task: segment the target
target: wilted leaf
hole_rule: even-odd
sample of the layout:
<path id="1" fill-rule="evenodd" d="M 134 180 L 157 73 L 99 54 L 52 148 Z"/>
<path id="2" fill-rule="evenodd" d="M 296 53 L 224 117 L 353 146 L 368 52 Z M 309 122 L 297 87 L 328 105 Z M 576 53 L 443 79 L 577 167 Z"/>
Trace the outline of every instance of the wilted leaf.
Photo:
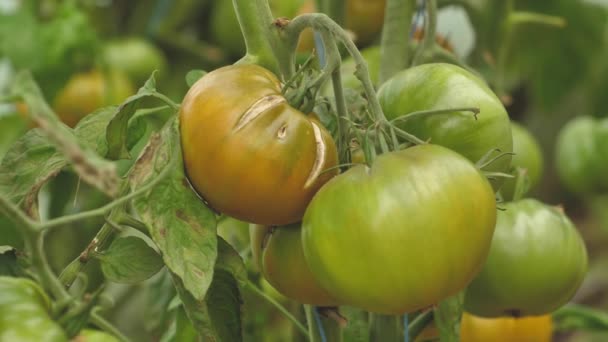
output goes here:
<path id="1" fill-rule="evenodd" d="M 203 299 L 211 282 L 217 253 L 216 222 L 214 214 L 208 209 L 191 188 L 184 172 L 176 120 L 172 121 L 158 134 L 154 134 L 129 173 L 129 181 L 133 190 L 137 190 L 160 176 L 165 177 L 148 192 L 134 201 L 135 208 L 141 219 L 147 226 L 152 238 L 161 251 L 166 266 L 183 281 L 185 287 L 198 301 Z"/>

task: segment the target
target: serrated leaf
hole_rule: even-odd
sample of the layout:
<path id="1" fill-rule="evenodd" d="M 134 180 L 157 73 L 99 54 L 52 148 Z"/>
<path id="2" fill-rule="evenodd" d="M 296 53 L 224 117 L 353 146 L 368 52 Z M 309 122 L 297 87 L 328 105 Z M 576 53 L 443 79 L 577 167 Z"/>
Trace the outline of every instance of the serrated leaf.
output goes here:
<path id="1" fill-rule="evenodd" d="M 206 71 L 202 70 L 194 69 L 196 70 L 191 70 L 187 73 L 185 78 L 187 84 L 189 88 L 207 73 Z"/>
<path id="2" fill-rule="evenodd" d="M 132 284 L 140 282 L 149 278 L 158 272 L 163 266 L 162 258 L 146 242 L 139 238 L 134 236 L 130 236 L 122 238 L 116 239 L 106 251 L 101 254 L 96 256 L 100 261 L 102 271 L 107 279 L 114 282 Z"/>
<path id="3" fill-rule="evenodd" d="M 183 281 L 185 287 L 198 301 L 203 299 L 212 280 L 217 251 L 216 222 L 215 215 L 198 197 L 191 188 L 184 172 L 177 125 L 177 121 L 173 120 L 158 134 L 154 134 L 129 173 L 128 179 L 132 189 L 136 190 L 152 181 L 161 174 L 166 175 L 164 179 L 157 184 L 145 195 L 134 200 L 134 206 L 141 219 L 147 226 L 152 238 L 161 251 L 166 266 Z"/>
<path id="4" fill-rule="evenodd" d="M 106 140 L 108 148 L 108 158 L 115 160 L 120 159 L 130 159 L 130 155 L 128 146 L 129 140 L 129 136 L 128 132 L 130 119 L 134 116 L 142 101 L 147 98 L 154 98 L 163 102 L 169 105 L 173 105 L 167 98 L 156 92 L 155 71 L 146 82 L 138 91 L 135 95 L 129 97 L 117 108 L 107 128 L 106 135 Z"/>
<path id="5" fill-rule="evenodd" d="M 204 300 L 197 300 L 186 290 L 178 277 L 173 276 L 176 288 L 189 318 L 204 341 L 232 341 L 237 342 L 242 341 L 242 333 L 241 310 L 242 300 L 238 284 L 246 279 L 246 270 L 242 260 L 236 251 L 223 239 L 218 238 L 218 256 L 213 280 Z"/>

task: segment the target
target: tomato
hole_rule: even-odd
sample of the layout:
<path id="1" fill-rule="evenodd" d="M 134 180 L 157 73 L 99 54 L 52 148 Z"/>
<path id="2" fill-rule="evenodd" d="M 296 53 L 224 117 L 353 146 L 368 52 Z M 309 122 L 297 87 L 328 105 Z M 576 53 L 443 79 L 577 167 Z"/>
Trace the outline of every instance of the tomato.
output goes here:
<path id="1" fill-rule="evenodd" d="M 476 107 L 480 109 L 477 120 L 470 112 L 458 112 L 414 118 L 400 123 L 400 127 L 423 140 L 430 139 L 431 143 L 447 147 L 476 162 L 493 149 L 499 149 L 503 152 L 512 152 L 513 148 L 509 117 L 502 103 L 483 81 L 464 69 L 450 64 L 434 63 L 417 66 L 398 73 L 382 85 L 378 92 L 378 97 L 385 114 L 389 120 L 394 119 L 415 111 L 464 107 Z M 508 172 L 511 161 L 511 156 L 504 156 L 487 167 L 486 171 Z M 503 179 L 499 178 L 491 183 L 496 191 L 500 188 Z"/>
<path id="2" fill-rule="evenodd" d="M 608 119 L 597 119 L 586 116 L 575 118 L 564 126 L 560 132 L 557 139 L 555 156 L 557 173 L 561 181 L 568 190 L 577 193 L 595 192 L 608 190 L 608 161 Z"/>
<path id="3" fill-rule="evenodd" d="M 51 304 L 48 297 L 38 285 L 29 279 L 0 276 L 0 341 L 41 342 L 54 342 L 67 341 L 67 337 L 58 324 L 51 320 L 50 314 L 51 308 Z"/>
<path id="4" fill-rule="evenodd" d="M 346 0 L 345 21 L 345 28 L 355 33 L 355 42 L 360 46 L 368 44 L 378 37 L 382 30 L 383 25 L 386 0 Z"/>
<path id="5" fill-rule="evenodd" d="M 322 288 L 314 277 L 305 261 L 301 240 L 301 234 L 300 223 L 286 226 L 273 228 L 259 225 L 250 225 L 251 248 L 264 276 L 275 289 L 285 296 L 301 303 L 319 306 L 335 306 L 339 303 Z"/>
<path id="6" fill-rule="evenodd" d="M 125 75 L 117 71 L 112 71 L 106 75 L 96 70 L 84 73 L 75 74 L 67 83 L 57 96 L 53 104 L 53 108 L 63 122 L 68 126 L 73 127 L 85 116 L 103 106 L 118 104 L 136 92 L 133 85 Z"/>
<path id="7" fill-rule="evenodd" d="M 84 329 L 75 337 L 70 342 L 120 342 L 117 338 L 109 334 L 102 331 L 95 330 L 89 329 Z"/>
<path id="8" fill-rule="evenodd" d="M 145 39 L 136 37 L 125 38 L 108 42 L 104 48 L 104 58 L 106 62 L 112 69 L 119 70 L 124 73 L 137 84 L 143 84 L 149 77 L 154 70 L 159 70 L 159 72 L 166 72 L 167 64 L 166 58 L 160 49 Z"/>
<path id="9" fill-rule="evenodd" d="M 587 255 L 585 245 L 580 235 L 572 223 L 561 210 L 544 204 L 534 199 L 526 199 L 504 204 L 504 211 L 498 211 L 496 227 L 489 256 L 483 269 L 466 290 L 464 306 L 467 311 L 477 316 L 486 317 L 542 315 L 547 314 L 565 304 L 570 300 L 584 279 L 587 268 Z"/>
<path id="10" fill-rule="evenodd" d="M 541 149 L 538 143 L 532 134 L 524 127 L 512 121 L 511 128 L 513 139 L 513 151 L 515 154 L 512 158 L 512 174 L 517 175 L 515 171 L 518 168 L 525 169 L 528 177 L 530 189 L 537 185 L 542 174 L 543 164 L 543 157 Z M 513 199 L 515 188 L 516 179 L 506 179 L 500 191 L 504 199 L 508 201 Z"/>
<path id="11" fill-rule="evenodd" d="M 485 177 L 464 157 L 444 147 L 427 144 L 377 156 L 371 167 L 359 164 L 329 181 L 314 197 L 305 213 L 302 229 L 302 239 L 306 260 L 313 273 L 325 289 L 340 302 L 374 312 L 389 314 L 400 314 L 430 306 L 463 289 L 482 267 L 490 247 L 496 216 L 495 198 L 491 187 Z"/>
<path id="12" fill-rule="evenodd" d="M 552 336 L 552 320 L 551 315 L 534 316 L 519 318 L 506 317 L 489 319 L 474 316 L 465 312 L 462 317 L 460 335 L 460 342 L 551 342 Z"/>
<path id="13" fill-rule="evenodd" d="M 224 48 L 231 56 L 240 56 L 244 55 L 246 51 L 245 44 L 232 1 L 222 0 L 215 1 L 210 16 L 210 28 L 211 40 Z M 274 17 L 284 17 L 291 18 L 295 16 L 304 0 L 270 0 L 269 5 Z"/>
<path id="14" fill-rule="evenodd" d="M 195 83 L 184 98 L 180 112 L 182 146 L 186 171 L 195 189 L 214 209 L 240 220 L 259 224 L 272 225 L 290 224 L 301 220 L 305 209 L 312 197 L 321 186 L 337 173 L 337 151 L 334 141 L 324 127 L 288 104 L 282 95 L 279 81 L 270 71 L 255 65 L 237 65 L 220 68 L 207 74 Z"/>

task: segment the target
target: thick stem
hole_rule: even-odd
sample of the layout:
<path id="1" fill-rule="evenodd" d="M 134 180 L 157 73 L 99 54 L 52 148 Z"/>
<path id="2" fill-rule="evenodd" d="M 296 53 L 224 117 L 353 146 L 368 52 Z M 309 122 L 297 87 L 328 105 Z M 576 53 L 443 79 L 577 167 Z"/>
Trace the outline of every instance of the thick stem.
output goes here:
<path id="1" fill-rule="evenodd" d="M 274 29 L 274 20 L 267 0 L 233 0 L 233 3 L 245 42 L 247 51 L 247 55 L 240 62 L 259 64 L 275 72 L 279 72 L 283 75 L 283 79 L 289 79 L 295 71 L 294 62 L 294 57 L 289 48 L 283 44 L 278 31 Z"/>
<path id="2" fill-rule="evenodd" d="M 409 31 L 412 24 L 412 19 L 415 8 L 415 0 L 387 0 L 380 48 L 381 54 L 380 61 L 379 82 L 378 87 L 397 72 L 406 68 L 408 64 L 409 38 Z"/>
<path id="3" fill-rule="evenodd" d="M 370 341 L 375 342 L 399 342 L 403 340 L 403 328 L 401 324 L 401 316 L 389 315 L 373 314 L 371 320 L 371 337 Z"/>

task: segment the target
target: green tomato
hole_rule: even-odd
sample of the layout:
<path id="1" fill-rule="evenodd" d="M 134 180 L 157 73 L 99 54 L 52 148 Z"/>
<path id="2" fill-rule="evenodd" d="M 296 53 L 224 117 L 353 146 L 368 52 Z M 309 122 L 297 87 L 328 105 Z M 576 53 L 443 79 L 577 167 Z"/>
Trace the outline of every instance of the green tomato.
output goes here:
<path id="1" fill-rule="evenodd" d="M 115 336 L 109 334 L 102 331 L 95 330 L 89 329 L 84 329 L 71 342 L 120 342 Z"/>
<path id="2" fill-rule="evenodd" d="M 608 119 L 597 119 L 587 116 L 575 118 L 564 126 L 558 136 L 556 146 L 556 167 L 559 178 L 568 190 L 577 193 L 584 193 L 608 190 Z"/>
<path id="3" fill-rule="evenodd" d="M 431 306 L 465 288 L 482 267 L 490 247 L 496 216 L 496 206 L 494 194 L 488 181 L 466 158 L 444 147 L 427 144 L 381 155 L 376 158 L 371 167 L 358 165 L 335 177 L 321 188 L 307 208 L 302 225 L 302 238 L 305 257 L 315 277 L 330 294 L 342 303 L 385 314 L 400 314 Z"/>
<path id="4" fill-rule="evenodd" d="M 489 256 L 483 269 L 466 290 L 464 309 L 477 316 L 486 317 L 543 315 L 551 312 L 568 302 L 582 283 L 587 269 L 587 254 L 583 240 L 573 224 L 562 211 L 533 199 L 526 199 L 504 204 L 504 211 L 498 211 L 496 227 Z"/>
<path id="5" fill-rule="evenodd" d="M 513 151 L 515 154 L 512 158 L 512 166 L 513 174 L 517 176 L 516 169 L 520 168 L 525 170 L 529 181 L 529 190 L 538 184 L 543 171 L 543 157 L 541 149 L 538 143 L 534 137 L 526 128 L 515 122 L 511 122 L 511 127 L 513 139 Z M 506 179 L 500 190 L 504 199 L 508 201 L 513 200 L 514 193 L 515 189 L 516 179 Z"/>
<path id="6" fill-rule="evenodd" d="M 454 112 L 446 114 L 419 117 L 398 123 L 401 128 L 423 140 L 430 139 L 431 143 L 447 147 L 461 154 L 475 163 L 493 149 L 498 149 L 502 152 L 512 152 L 513 148 L 509 117 L 503 105 L 497 97 L 483 81 L 463 68 L 449 64 L 437 63 L 417 66 L 398 73 L 382 85 L 378 92 L 378 98 L 386 116 L 390 120 L 415 111 L 446 109 L 460 107 L 475 107 L 481 109 L 477 119 L 469 112 Z M 500 172 L 508 172 L 511 162 L 511 156 L 504 156 L 485 168 L 487 171 Z M 498 190 L 503 180 L 499 178 L 492 181 L 493 189 Z"/>
<path id="7" fill-rule="evenodd" d="M 268 282 L 280 293 L 301 303 L 319 306 L 335 306 L 339 303 L 328 294 L 326 290 L 321 287 L 306 263 L 301 241 L 301 231 L 299 223 L 287 226 L 274 228 L 258 225 L 250 225 L 251 246 L 254 257 Z"/>
<path id="8" fill-rule="evenodd" d="M 0 276 L 0 341 L 39 342 L 52 342 L 67 341 L 67 338 L 60 326 L 53 321 L 50 316 L 50 302 L 48 297 L 38 285 L 29 279 Z"/>
<path id="9" fill-rule="evenodd" d="M 142 85 L 148 79 L 154 70 L 158 70 L 160 73 L 167 72 L 167 61 L 165 56 L 161 50 L 150 42 L 142 38 L 132 37 L 119 40 L 109 41 L 104 48 L 104 56 L 106 63 L 112 68 L 124 72 L 135 84 Z"/>

